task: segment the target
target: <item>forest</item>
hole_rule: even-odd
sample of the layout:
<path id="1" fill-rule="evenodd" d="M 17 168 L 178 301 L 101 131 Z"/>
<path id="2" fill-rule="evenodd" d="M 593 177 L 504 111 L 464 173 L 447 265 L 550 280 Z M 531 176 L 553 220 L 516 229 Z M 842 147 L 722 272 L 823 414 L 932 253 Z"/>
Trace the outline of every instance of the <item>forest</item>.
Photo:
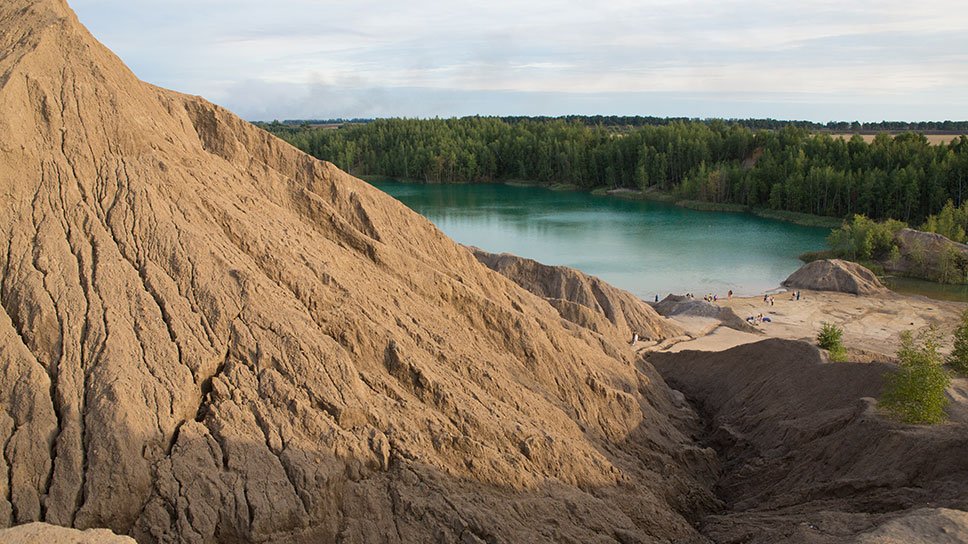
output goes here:
<path id="1" fill-rule="evenodd" d="M 725 122 L 753 129 L 765 129 L 776 130 L 788 126 L 792 126 L 836 133 L 851 132 L 873 133 L 885 131 L 907 132 L 912 131 L 936 132 L 954 134 L 968 133 L 968 121 L 920 121 L 916 122 L 900 121 L 861 122 L 831 121 L 824 124 L 803 120 L 780 120 L 769 118 L 730 119 Z M 589 126 L 624 127 L 638 127 L 648 125 L 665 125 L 675 122 L 698 122 L 711 123 L 722 119 L 706 119 L 679 117 L 597 115 L 564 115 L 555 117 L 543 116 L 507 116 L 495 117 L 511 124 L 525 120 L 544 121 L 562 120 L 568 122 L 578 122 Z M 340 125 L 348 123 L 367 123 L 376 120 L 372 118 L 334 118 L 322 120 L 296 120 L 274 121 L 270 123 L 256 121 L 255 123 L 272 132 L 292 132 L 305 127 L 325 125 Z"/>
<path id="2" fill-rule="evenodd" d="M 638 125 L 622 124 L 589 123 L 587 117 L 563 118 L 518 118 L 468 117 L 445 119 L 381 119 L 347 123 L 335 128 L 314 128 L 308 123 L 274 123 L 261 125 L 301 149 L 359 176 L 374 175 L 436 183 L 528 181 L 546 185 L 569 185 L 582 189 L 627 187 L 673 196 L 677 199 L 738 205 L 842 218 L 860 214 L 876 219 L 895 219 L 918 225 L 939 212 L 950 199 L 959 208 L 968 193 L 968 137 L 963 135 L 946 144 L 931 145 L 922 133 L 879 134 L 868 144 L 859 133 L 848 139 L 828 135 L 800 122 L 780 122 L 772 129 L 767 122 L 675 119 Z M 945 122 L 950 127 L 960 127 L 962 123 Z"/>

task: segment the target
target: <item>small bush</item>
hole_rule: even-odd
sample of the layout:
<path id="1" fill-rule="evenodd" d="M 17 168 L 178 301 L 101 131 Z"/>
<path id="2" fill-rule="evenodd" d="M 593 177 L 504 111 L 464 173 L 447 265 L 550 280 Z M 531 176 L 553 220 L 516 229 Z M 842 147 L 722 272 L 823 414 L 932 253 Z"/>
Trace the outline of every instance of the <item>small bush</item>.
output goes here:
<path id="1" fill-rule="evenodd" d="M 948 358 L 948 363 L 958 372 L 964 375 L 968 376 L 968 309 L 961 316 L 961 322 L 954 334 L 954 342 L 953 349 Z"/>
<path id="2" fill-rule="evenodd" d="M 810 251 L 802 253 L 797 257 L 804 263 L 809 263 L 817 260 L 839 258 L 843 256 L 831 250 L 822 250 L 820 251 Z"/>
<path id="3" fill-rule="evenodd" d="M 897 352 L 900 368 L 895 372 L 887 375 L 887 380 L 879 404 L 895 418 L 905 423 L 924 424 L 942 423 L 946 418 L 944 407 L 949 403 L 943 392 L 951 384 L 951 374 L 942 365 L 943 360 L 938 350 L 941 340 L 941 336 L 934 327 L 920 332 L 915 340 L 910 331 L 903 332 L 901 336 L 901 346 Z"/>
<path id="4" fill-rule="evenodd" d="M 842 342 L 843 331 L 835 325 L 831 323 L 823 322 L 821 330 L 817 337 L 817 342 L 819 347 L 826 350 L 830 353 L 831 360 L 838 362 L 842 362 L 846 361 L 846 349 Z"/>
<path id="5" fill-rule="evenodd" d="M 892 268 L 896 268 L 897 267 L 901 257 L 899 249 L 897 245 L 892 244 L 889 254 L 888 260 Z"/>

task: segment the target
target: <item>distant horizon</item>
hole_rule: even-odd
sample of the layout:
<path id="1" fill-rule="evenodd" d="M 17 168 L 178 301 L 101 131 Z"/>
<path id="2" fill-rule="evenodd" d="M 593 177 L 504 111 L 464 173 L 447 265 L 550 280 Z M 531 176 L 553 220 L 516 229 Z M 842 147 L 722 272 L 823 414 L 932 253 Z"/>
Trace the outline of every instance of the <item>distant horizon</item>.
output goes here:
<path id="1" fill-rule="evenodd" d="M 761 121 L 770 121 L 793 124 L 800 123 L 819 125 L 828 128 L 831 123 L 859 123 L 863 125 L 891 123 L 919 124 L 928 123 L 943 123 L 968 124 L 968 119 L 919 119 L 915 120 L 885 119 L 876 121 L 840 120 L 831 120 L 824 123 L 803 119 L 787 119 L 751 117 L 742 118 L 713 116 L 706 117 L 669 116 L 665 117 L 637 114 L 579 114 L 569 113 L 558 115 L 486 115 L 474 114 L 466 115 L 418 117 L 401 116 L 356 117 L 269 119 L 245 119 L 250 122 L 269 123 L 277 122 L 285 124 L 306 123 L 330 124 L 343 123 L 359 123 L 385 119 L 409 119 L 422 120 L 467 118 L 471 117 L 494 118 L 527 118 L 536 119 L 540 118 L 557 119 L 575 117 L 629 117 L 654 118 L 666 120 L 684 120 L 704 122 L 719 120 L 726 122 Z M 914 129 L 918 130 L 954 132 L 963 132 L 957 129 Z"/>
<path id="2" fill-rule="evenodd" d="M 71 0 L 71 6 L 95 37 L 116 53 L 142 80 L 177 91 L 200 95 L 254 122 L 290 119 L 499 116 L 636 115 L 660 117 L 799 120 L 816 123 L 945 120 L 968 119 L 968 10 L 950 0 L 926 0 L 920 3 L 814 0 L 789 5 L 757 0 L 653 0 L 646 2 L 623 0 L 597 5 L 545 0 L 524 4 L 502 0 L 483 4 L 458 1 L 444 6 L 421 0 L 406 5 L 377 0 L 354 4 L 301 0 L 256 1 L 188 0 Z"/>

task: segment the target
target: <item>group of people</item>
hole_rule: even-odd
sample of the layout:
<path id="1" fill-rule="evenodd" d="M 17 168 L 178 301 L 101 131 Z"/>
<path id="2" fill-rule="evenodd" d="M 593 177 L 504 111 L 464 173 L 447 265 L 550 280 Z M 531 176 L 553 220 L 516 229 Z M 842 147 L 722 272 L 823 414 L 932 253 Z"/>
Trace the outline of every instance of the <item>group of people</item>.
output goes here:
<path id="1" fill-rule="evenodd" d="M 769 303 L 772 307 L 775 303 L 775 297 L 768 294 L 764 294 L 763 303 Z M 798 290 L 790 292 L 791 296 L 790 301 L 799 301 L 802 293 Z"/>
<path id="2" fill-rule="evenodd" d="M 746 320 L 749 324 L 754 325 L 758 325 L 764 322 L 771 322 L 771 318 L 765 316 L 761 313 L 756 316 L 750 317 L 749 316 Z"/>
<path id="3" fill-rule="evenodd" d="M 718 302 L 718 294 L 708 294 L 703 297 L 703 301 L 710 302 Z M 732 298 L 733 291 L 729 290 L 727 294 L 727 298 L 730 299 Z M 690 292 L 685 295 L 690 298 L 693 298 L 693 296 Z"/>

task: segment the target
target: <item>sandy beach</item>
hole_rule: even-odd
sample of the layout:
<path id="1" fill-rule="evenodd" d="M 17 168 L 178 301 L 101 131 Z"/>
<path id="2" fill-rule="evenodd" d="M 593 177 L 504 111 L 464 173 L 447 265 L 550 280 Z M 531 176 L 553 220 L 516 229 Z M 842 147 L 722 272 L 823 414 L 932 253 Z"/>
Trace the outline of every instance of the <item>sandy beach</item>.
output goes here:
<path id="1" fill-rule="evenodd" d="M 712 304 L 730 308 L 741 318 L 762 314 L 772 320 L 756 326 L 761 334 L 746 333 L 719 326 L 718 321 L 708 318 L 681 317 L 672 319 L 688 331 L 695 339 L 679 342 L 664 350 L 672 352 L 688 350 L 718 351 L 767 338 L 781 338 L 813 342 L 823 322 L 831 322 L 844 330 L 843 339 L 852 359 L 858 361 L 891 360 L 899 344 L 899 334 L 905 330 L 918 331 L 935 324 L 945 336 L 944 352 L 950 349 L 952 331 L 957 326 L 959 317 L 968 305 L 964 303 L 928 299 L 920 296 L 906 296 L 887 291 L 881 294 L 864 296 L 833 292 L 801 290 L 800 300 L 792 300 L 792 291 L 781 292 L 774 295 L 774 305 L 763 301 L 763 296 L 725 299 L 721 298 Z"/>

